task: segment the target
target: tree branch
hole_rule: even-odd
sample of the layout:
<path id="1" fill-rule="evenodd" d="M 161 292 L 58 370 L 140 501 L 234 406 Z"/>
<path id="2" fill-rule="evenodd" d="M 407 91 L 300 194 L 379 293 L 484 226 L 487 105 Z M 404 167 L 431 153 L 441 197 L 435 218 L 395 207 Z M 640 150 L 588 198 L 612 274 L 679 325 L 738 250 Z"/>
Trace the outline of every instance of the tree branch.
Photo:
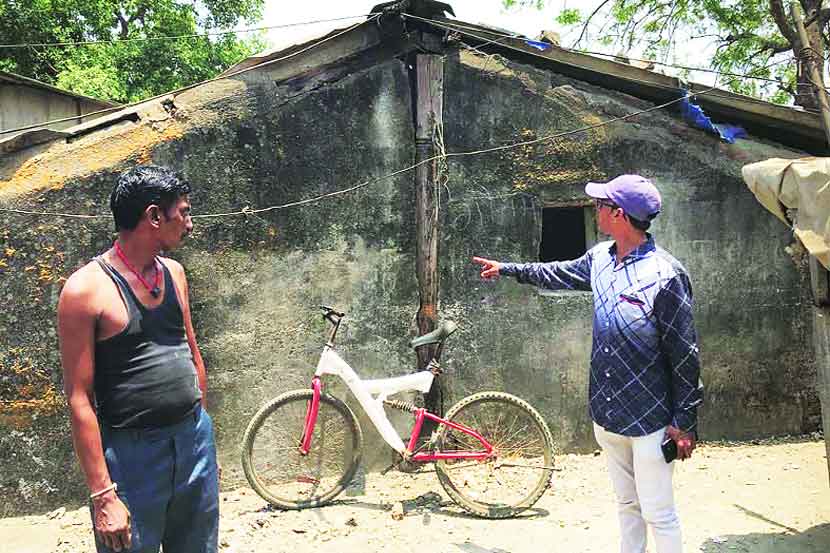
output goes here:
<path id="1" fill-rule="evenodd" d="M 128 23 L 131 24 L 136 21 L 140 21 L 142 25 L 145 25 L 145 17 L 149 8 L 145 5 L 141 5 L 138 9 L 135 14 L 130 17 Z"/>
<path id="2" fill-rule="evenodd" d="M 658 34 L 658 40 L 662 35 L 666 29 L 672 17 L 677 6 L 677 2 L 678 1 L 674 0 L 671 5 L 670 13 L 666 16 L 662 26 Z"/>
<path id="3" fill-rule="evenodd" d="M 791 25 L 785 13 L 782 0 L 770 0 L 770 11 L 781 34 L 794 46 L 799 44 L 794 28 Z"/>
<path id="4" fill-rule="evenodd" d="M 750 39 L 757 40 L 760 46 L 756 51 L 748 55 L 746 59 L 750 59 L 764 52 L 769 52 L 771 56 L 780 53 L 788 51 L 793 49 L 793 45 L 785 41 L 777 41 L 773 39 L 763 39 L 751 33 L 741 33 L 736 35 L 731 34 L 719 41 L 719 45 L 717 49 L 719 52 L 722 48 L 726 48 L 741 40 Z"/>
<path id="5" fill-rule="evenodd" d="M 824 9 L 818 9 L 814 10 L 806 15 L 804 22 L 805 27 L 807 27 L 818 20 L 820 26 L 822 17 L 823 16 L 827 17 L 830 12 L 830 8 L 826 8 Z"/>
<path id="6" fill-rule="evenodd" d="M 593 17 L 607 4 L 612 0 L 604 0 L 591 14 L 585 21 L 579 36 L 577 40 L 573 43 L 572 47 L 576 47 L 581 41 Z"/>
<path id="7" fill-rule="evenodd" d="M 115 13 L 120 29 L 119 36 L 122 40 L 128 38 L 129 30 L 129 23 L 123 14 L 119 11 Z"/>

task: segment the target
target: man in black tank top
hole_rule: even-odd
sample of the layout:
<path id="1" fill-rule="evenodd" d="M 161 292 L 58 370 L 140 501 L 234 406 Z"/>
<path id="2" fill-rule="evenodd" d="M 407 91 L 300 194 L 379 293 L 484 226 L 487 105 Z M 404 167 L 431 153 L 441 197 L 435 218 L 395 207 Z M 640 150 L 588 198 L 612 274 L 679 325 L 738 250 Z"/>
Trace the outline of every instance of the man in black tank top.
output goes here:
<path id="1" fill-rule="evenodd" d="M 109 199 L 119 236 L 113 247 L 71 275 L 62 289 L 58 307 L 58 324 L 65 390 L 70 410 L 75 449 L 88 486 L 97 551 L 115 551 L 189 553 L 216 553 L 218 533 L 218 473 L 212 423 L 206 409 L 206 373 L 192 327 L 186 278 L 180 263 L 158 255 L 177 247 L 192 229 L 188 183 L 170 170 L 154 166 L 140 166 L 121 174 Z"/>

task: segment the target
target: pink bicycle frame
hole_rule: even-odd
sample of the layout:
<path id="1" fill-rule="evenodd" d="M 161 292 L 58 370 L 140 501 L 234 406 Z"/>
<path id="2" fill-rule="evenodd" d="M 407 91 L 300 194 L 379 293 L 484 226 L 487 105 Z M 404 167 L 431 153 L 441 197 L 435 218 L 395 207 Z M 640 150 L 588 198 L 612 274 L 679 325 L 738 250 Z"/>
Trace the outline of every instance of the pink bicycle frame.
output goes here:
<path id="1" fill-rule="evenodd" d="M 307 455 L 310 450 L 313 432 L 319 412 L 319 404 L 322 386 L 320 378 L 315 376 L 312 380 L 312 399 L 308 404 L 303 435 L 301 440 L 300 451 L 301 455 Z"/>
<path id="2" fill-rule="evenodd" d="M 415 412 L 415 422 L 406 452 L 411 453 L 416 447 L 425 419 L 429 419 L 436 422 L 450 427 L 473 437 L 482 445 L 484 451 L 463 451 L 424 453 L 417 453 L 409 459 L 413 462 L 432 462 L 442 460 L 485 460 L 493 455 L 493 446 L 483 437 L 472 429 L 437 416 L 420 407 Z M 304 428 L 300 446 L 300 455 L 307 455 L 310 451 L 313 432 L 319 412 L 319 404 L 322 386 L 321 379 L 315 376 L 312 380 L 312 398 L 307 407 Z"/>
<path id="3" fill-rule="evenodd" d="M 484 460 L 492 456 L 493 446 L 483 437 L 472 429 L 437 416 L 420 407 L 415 412 L 415 422 L 407 449 L 407 453 L 414 451 L 425 419 L 429 419 L 462 432 L 475 438 L 483 447 L 485 451 L 461 451 L 426 453 L 416 453 L 409 460 L 413 462 L 430 462 L 442 460 Z"/>

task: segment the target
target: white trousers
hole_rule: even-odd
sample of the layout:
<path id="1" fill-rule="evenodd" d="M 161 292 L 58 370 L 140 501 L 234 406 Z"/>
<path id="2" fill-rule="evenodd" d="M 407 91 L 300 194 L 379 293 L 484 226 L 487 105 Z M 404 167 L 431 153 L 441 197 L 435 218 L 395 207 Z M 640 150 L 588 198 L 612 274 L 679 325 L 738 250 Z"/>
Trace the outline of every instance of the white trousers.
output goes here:
<path id="1" fill-rule="evenodd" d="M 680 526 L 674 503 L 672 480 L 674 463 L 665 463 L 661 449 L 665 429 L 640 437 L 629 437 L 610 432 L 594 423 L 595 437 L 605 453 L 608 461 L 608 467 L 617 500 L 621 535 L 621 553 L 645 553 L 647 540 L 646 525 L 651 526 L 657 553 L 682 553 L 682 542 Z"/>

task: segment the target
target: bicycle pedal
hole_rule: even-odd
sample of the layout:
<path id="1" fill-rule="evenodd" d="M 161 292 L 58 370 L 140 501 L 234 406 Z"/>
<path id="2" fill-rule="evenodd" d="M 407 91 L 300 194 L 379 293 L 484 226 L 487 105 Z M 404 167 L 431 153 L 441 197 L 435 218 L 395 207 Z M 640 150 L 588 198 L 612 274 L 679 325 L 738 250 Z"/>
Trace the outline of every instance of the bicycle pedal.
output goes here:
<path id="1" fill-rule="evenodd" d="M 395 462 L 390 465 L 384 469 L 380 471 L 379 475 L 384 475 L 386 474 L 397 467 L 397 462 Z"/>

